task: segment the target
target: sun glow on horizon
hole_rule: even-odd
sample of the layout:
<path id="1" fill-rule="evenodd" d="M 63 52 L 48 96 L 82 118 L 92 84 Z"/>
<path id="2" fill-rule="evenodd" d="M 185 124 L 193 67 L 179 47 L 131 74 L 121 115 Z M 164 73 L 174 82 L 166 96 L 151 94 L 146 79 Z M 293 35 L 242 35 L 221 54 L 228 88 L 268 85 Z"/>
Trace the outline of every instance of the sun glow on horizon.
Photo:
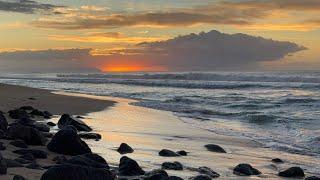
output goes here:
<path id="1" fill-rule="evenodd" d="M 102 68 L 99 69 L 104 72 L 135 72 L 152 71 L 167 71 L 169 70 L 165 67 L 150 67 L 142 66 L 120 65 L 110 66 L 112 65 L 108 66 L 106 66 Z"/>

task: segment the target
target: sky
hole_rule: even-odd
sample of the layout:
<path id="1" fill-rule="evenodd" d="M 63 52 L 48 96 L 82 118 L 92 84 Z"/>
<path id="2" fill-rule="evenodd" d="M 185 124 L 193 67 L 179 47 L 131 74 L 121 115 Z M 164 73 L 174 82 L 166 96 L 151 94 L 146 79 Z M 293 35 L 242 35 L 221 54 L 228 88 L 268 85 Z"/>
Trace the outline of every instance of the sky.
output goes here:
<path id="1" fill-rule="evenodd" d="M 49 0 L 0 0 L 0 71 L 5 72 L 90 72 L 153 71 L 236 71 L 240 70 L 251 71 L 276 70 L 320 70 L 320 0 L 178 0 L 61 0 L 57 1 Z"/>

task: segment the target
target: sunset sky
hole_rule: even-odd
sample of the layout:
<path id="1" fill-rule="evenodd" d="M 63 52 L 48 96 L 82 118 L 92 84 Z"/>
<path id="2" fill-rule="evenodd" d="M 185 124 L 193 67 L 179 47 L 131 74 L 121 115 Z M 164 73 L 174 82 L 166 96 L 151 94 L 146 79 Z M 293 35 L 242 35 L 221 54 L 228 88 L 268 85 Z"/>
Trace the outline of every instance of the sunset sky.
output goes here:
<path id="1" fill-rule="evenodd" d="M 51 0 L 0 0 L 0 70 L 5 71 L 41 72 L 70 71 L 87 71 L 97 69 L 103 71 L 184 71 L 237 70 L 320 70 L 320 0 L 194 0 L 66 0 L 55 1 Z"/>

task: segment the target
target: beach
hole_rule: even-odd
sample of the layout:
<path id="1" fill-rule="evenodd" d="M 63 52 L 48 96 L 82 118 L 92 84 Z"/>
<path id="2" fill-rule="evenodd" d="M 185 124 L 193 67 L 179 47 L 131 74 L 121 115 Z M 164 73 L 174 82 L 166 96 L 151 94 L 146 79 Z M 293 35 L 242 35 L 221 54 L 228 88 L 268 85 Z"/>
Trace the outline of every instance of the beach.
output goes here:
<path id="1" fill-rule="evenodd" d="M 81 94 L 61 92 L 51 92 L 47 90 L 43 90 L 11 85 L 0 85 L 1 111 L 5 112 L 9 110 L 23 106 L 32 106 L 37 109 L 50 111 L 53 115 L 50 119 L 46 120 L 38 119 L 46 122 L 50 121 L 57 123 L 61 115 L 65 113 L 71 114 L 75 116 L 80 115 L 84 117 L 83 121 L 93 129 L 93 132 L 101 134 L 102 138 L 100 141 L 90 140 L 85 140 L 93 152 L 97 153 L 105 159 L 111 167 L 117 167 L 122 156 L 116 150 L 121 143 L 128 143 L 135 151 L 125 155 L 137 161 L 140 166 L 147 172 L 152 170 L 161 168 L 162 162 L 169 162 L 178 161 L 183 165 L 184 171 L 167 170 L 168 174 L 172 176 L 177 176 L 186 179 L 193 177 L 199 174 L 195 169 L 204 166 L 208 167 L 220 174 L 220 179 L 281 179 L 277 174 L 281 171 L 294 166 L 299 166 L 304 169 L 306 176 L 316 175 L 317 169 L 312 169 L 318 165 L 318 161 L 311 156 L 302 155 L 285 152 L 275 151 L 265 147 L 261 144 L 248 138 L 220 135 L 196 127 L 182 121 L 170 112 L 157 110 L 130 105 L 134 100 L 120 98 L 96 96 Z M 12 179 L 15 174 L 21 175 L 29 179 L 39 179 L 46 170 L 44 167 L 42 170 L 20 167 L 18 168 L 8 168 L 7 175 L 1 176 L 1 179 Z M 250 164 L 255 168 L 262 172 L 260 175 L 247 177 L 235 175 L 232 169 L 240 163 L 246 163 Z M 48 153 L 48 158 L 36 160 L 42 166 L 53 166 L 55 163 L 52 159 L 59 154 L 50 151 L 44 146 L 35 146 L 35 148 L 40 149 Z M 173 151 L 178 151 L 183 150 L 189 153 L 187 156 L 171 157 L 164 157 L 157 155 L 161 149 L 169 149 Z M 2 153 L 3 157 L 13 159 L 17 158 L 17 154 L 12 153 L 12 151 L 18 149 L 9 144 L 10 140 L 1 140 L 6 148 Z M 228 153 L 218 153 L 209 151 L 203 146 L 207 144 L 216 144 L 222 147 Z M 275 158 L 281 158 L 285 163 L 273 163 L 271 160 Z M 51 132 L 57 132 L 58 128 L 52 127 Z M 14 121 L 8 117 L 9 124 Z"/>

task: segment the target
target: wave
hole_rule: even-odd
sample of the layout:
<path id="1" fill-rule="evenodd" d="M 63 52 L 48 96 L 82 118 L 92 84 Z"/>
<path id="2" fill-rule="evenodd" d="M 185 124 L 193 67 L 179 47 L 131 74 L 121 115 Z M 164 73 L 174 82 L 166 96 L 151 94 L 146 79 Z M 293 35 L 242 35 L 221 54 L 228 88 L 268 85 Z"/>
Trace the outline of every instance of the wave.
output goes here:
<path id="1" fill-rule="evenodd" d="M 306 98 L 288 98 L 284 100 L 283 103 L 288 104 L 302 103 L 306 104 L 304 103 L 311 103 L 320 101 L 318 99 Z"/>

